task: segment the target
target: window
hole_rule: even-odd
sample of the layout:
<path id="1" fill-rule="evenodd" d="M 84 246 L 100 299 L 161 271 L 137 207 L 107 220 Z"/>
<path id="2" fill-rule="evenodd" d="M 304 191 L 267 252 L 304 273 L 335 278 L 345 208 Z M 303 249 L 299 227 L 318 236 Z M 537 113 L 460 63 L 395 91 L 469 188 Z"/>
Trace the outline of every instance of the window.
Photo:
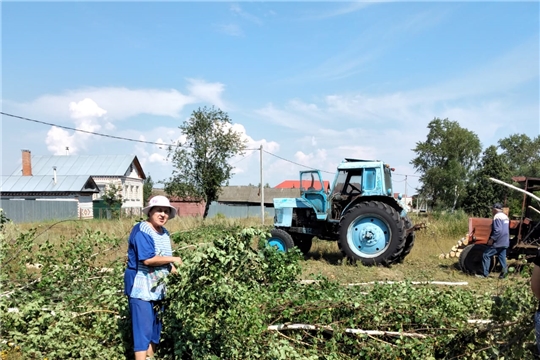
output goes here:
<path id="1" fill-rule="evenodd" d="M 373 168 L 368 168 L 370 169 L 365 169 L 365 181 L 364 185 L 365 190 L 374 190 L 376 186 L 376 170 Z"/>

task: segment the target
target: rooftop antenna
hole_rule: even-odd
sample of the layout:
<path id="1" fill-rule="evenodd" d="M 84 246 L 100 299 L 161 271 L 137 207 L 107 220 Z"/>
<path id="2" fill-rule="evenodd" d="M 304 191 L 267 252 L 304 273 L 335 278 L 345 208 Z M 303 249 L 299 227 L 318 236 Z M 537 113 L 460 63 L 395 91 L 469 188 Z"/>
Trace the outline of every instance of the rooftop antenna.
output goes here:
<path id="1" fill-rule="evenodd" d="M 65 149 L 66 149 L 66 155 L 69 155 L 69 148 L 67 145 Z"/>
<path id="2" fill-rule="evenodd" d="M 57 167 L 55 166 L 51 167 L 53 168 L 53 179 L 55 185 L 57 182 L 57 172 L 56 174 Z"/>

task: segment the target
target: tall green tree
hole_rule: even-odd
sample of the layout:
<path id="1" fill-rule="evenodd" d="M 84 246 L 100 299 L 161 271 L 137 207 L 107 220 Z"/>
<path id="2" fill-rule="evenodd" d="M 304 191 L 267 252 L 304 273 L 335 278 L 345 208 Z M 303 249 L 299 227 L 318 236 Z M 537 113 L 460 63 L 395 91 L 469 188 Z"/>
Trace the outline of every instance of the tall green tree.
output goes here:
<path id="1" fill-rule="evenodd" d="M 148 201 L 152 195 L 153 187 L 154 183 L 150 175 L 144 180 L 143 185 L 143 206 L 147 206 L 145 205 L 148 204 Z"/>
<path id="2" fill-rule="evenodd" d="M 458 122 L 445 119 L 434 118 L 427 126 L 429 130 L 426 141 L 417 143 L 413 150 L 417 156 L 410 162 L 420 175 L 421 186 L 419 192 L 425 199 L 430 199 L 433 208 L 446 209 L 455 209 L 459 204 L 459 200 L 466 194 L 466 186 L 470 173 L 478 159 L 481 149 L 481 144 L 476 134 L 460 126 Z"/>
<path id="3" fill-rule="evenodd" d="M 221 187 L 228 184 L 228 180 L 232 177 L 233 168 L 228 161 L 234 156 L 243 154 L 246 146 L 246 141 L 242 139 L 241 134 L 233 129 L 231 121 L 228 115 L 220 109 L 203 107 L 193 111 L 192 116 L 179 127 L 186 141 L 179 141 L 176 147 L 169 149 L 169 155 L 174 167 L 171 178 L 165 182 L 165 191 L 169 194 L 184 198 L 189 198 L 205 202 L 204 219 L 208 214 L 208 210 L 211 202 L 217 200 Z"/>
<path id="4" fill-rule="evenodd" d="M 501 139 L 498 143 L 507 162 L 510 170 L 514 176 L 523 176 L 540 177 L 540 135 L 531 139 L 527 134 L 514 134 L 506 138 Z"/>
<path id="5" fill-rule="evenodd" d="M 467 193 L 463 205 L 464 210 L 470 214 L 479 217 L 491 217 L 491 205 L 496 202 L 500 202 L 504 204 L 508 205 L 508 188 L 495 183 L 488 179 L 491 177 L 507 182 L 511 182 L 511 174 L 508 165 L 504 156 L 497 153 L 497 147 L 493 145 L 484 150 L 480 164 L 473 173 L 470 180 L 467 185 Z"/>

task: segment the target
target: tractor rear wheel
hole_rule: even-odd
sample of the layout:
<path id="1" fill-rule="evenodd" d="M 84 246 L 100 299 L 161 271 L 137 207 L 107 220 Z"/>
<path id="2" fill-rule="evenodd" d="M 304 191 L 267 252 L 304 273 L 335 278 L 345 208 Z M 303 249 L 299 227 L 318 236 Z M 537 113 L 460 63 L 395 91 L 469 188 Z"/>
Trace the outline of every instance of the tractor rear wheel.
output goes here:
<path id="1" fill-rule="evenodd" d="M 271 232 L 271 237 L 267 239 L 267 243 L 271 246 L 276 247 L 278 251 L 286 252 L 295 246 L 292 238 L 290 234 L 285 231 L 281 229 L 272 229 Z"/>
<path id="2" fill-rule="evenodd" d="M 466 246 L 460 254 L 459 261 L 460 268 L 466 273 L 472 275 L 483 274 L 483 253 L 488 247 L 487 245 L 477 244 L 473 244 Z M 494 257 L 492 257 L 490 262 L 489 269 L 489 273 L 493 270 L 496 262 Z"/>
<path id="3" fill-rule="evenodd" d="M 376 265 L 381 264 L 387 266 L 398 261 L 406 243 L 406 237 L 405 224 L 399 213 L 393 208 L 385 203 L 374 201 L 361 203 L 348 210 L 342 218 L 340 223 L 338 244 L 341 251 L 346 257 L 354 261 L 359 260 L 365 265 Z"/>

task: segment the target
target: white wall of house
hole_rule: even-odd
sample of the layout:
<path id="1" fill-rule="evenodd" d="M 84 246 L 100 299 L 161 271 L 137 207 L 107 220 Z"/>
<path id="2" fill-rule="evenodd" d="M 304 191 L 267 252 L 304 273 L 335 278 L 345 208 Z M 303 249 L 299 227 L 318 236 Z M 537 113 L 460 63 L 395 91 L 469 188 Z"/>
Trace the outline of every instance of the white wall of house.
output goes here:
<path id="1" fill-rule="evenodd" d="M 124 200 L 123 208 L 143 208 L 143 187 L 144 181 L 139 178 L 126 178 L 124 181 L 122 186 L 123 190 L 123 196 Z"/>
<path id="2" fill-rule="evenodd" d="M 92 219 L 93 217 L 93 201 L 92 203 L 93 196 L 89 195 L 91 196 L 79 196 L 78 200 L 79 202 L 79 218 L 82 219 Z"/>
<path id="3" fill-rule="evenodd" d="M 93 200 L 100 200 L 107 187 L 113 184 L 118 187 L 121 187 L 123 201 L 122 208 L 128 212 L 134 214 L 140 213 L 143 207 L 143 190 L 144 180 L 140 178 L 124 177 L 92 177 L 100 189 L 100 194 L 95 194 Z M 131 174 L 137 175 L 137 173 L 133 171 Z"/>

